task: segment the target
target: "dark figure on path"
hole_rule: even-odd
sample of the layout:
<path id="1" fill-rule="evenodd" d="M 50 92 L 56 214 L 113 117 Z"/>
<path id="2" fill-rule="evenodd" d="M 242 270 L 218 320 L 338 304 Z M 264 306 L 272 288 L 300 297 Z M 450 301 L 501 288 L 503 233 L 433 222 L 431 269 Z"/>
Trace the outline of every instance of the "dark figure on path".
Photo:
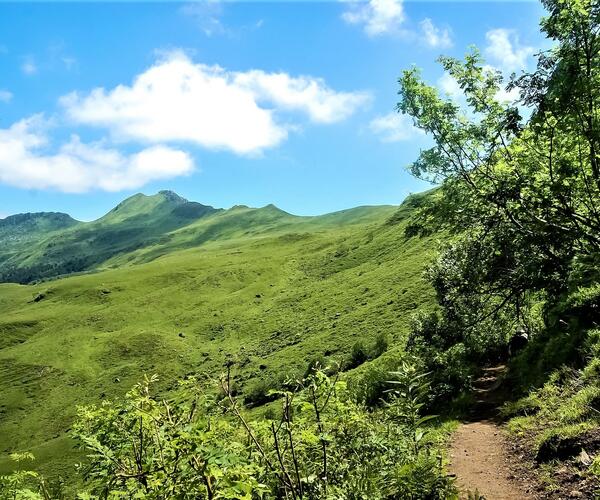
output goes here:
<path id="1" fill-rule="evenodd" d="M 529 340 L 529 336 L 525 330 L 521 328 L 516 332 L 514 336 L 510 339 L 508 347 L 508 355 L 510 359 L 512 357 L 524 348 L 527 344 Z"/>

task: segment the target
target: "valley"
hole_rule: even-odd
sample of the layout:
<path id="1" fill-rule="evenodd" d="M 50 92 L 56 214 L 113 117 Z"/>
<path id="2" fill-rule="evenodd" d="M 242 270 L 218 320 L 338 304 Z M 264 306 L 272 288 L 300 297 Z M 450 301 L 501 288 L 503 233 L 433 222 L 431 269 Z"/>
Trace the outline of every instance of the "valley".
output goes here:
<path id="1" fill-rule="evenodd" d="M 0 283 L 0 385 L 3 398 L 0 407 L 0 454 L 26 449 L 35 455 L 37 464 L 52 477 L 71 477 L 78 452 L 68 434 L 77 406 L 120 397 L 145 374 L 158 374 L 160 388 L 166 395 L 176 380 L 188 374 L 220 374 L 226 361 L 233 358 L 240 368 L 237 382 L 248 402 L 270 388 L 278 386 L 285 377 L 301 376 L 313 358 L 344 364 L 355 342 L 371 343 L 379 335 L 386 334 L 396 350 L 401 349 L 413 311 L 433 304 L 433 294 L 421 275 L 435 247 L 435 238 L 406 238 L 403 230 L 420 197 L 412 197 L 401 207 L 361 208 L 314 218 L 294 217 L 271 206 L 260 210 L 241 207 L 215 212 L 159 236 L 164 240 L 124 253 L 119 242 L 107 249 L 108 259 L 83 274 L 26 285 Z M 38 249 L 52 245 L 57 255 L 62 247 L 69 256 L 78 225 L 37 242 Z M 139 212 L 110 223 L 110 235 L 120 234 L 120 226 L 131 227 L 134 220 L 148 220 L 147 214 Z M 104 224 L 131 203 L 156 206 L 144 198 L 136 197 L 102 220 Z M 173 227 L 161 219 L 160 228 Z M 151 225 L 147 232 L 158 234 Z M 9 467 L 5 459 L 0 467 Z"/>

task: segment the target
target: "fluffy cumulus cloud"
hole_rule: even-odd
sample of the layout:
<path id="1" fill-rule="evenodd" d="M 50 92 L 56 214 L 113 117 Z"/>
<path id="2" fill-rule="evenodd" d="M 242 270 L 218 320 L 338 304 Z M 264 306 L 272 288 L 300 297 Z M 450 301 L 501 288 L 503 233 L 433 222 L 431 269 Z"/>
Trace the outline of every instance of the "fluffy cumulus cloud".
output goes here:
<path id="1" fill-rule="evenodd" d="M 421 30 L 421 38 L 426 45 L 432 48 L 450 48 L 453 44 L 450 31 L 448 28 L 439 28 L 435 26 L 432 20 L 428 18 L 426 18 L 419 23 Z"/>
<path id="2" fill-rule="evenodd" d="M 388 114 L 377 117 L 370 122 L 369 126 L 370 130 L 380 138 L 382 142 L 398 142 L 412 140 L 420 136 L 424 136 L 424 132 L 414 126 L 410 117 L 402 114 L 392 112 Z"/>
<path id="3" fill-rule="evenodd" d="M 72 136 L 69 142 L 63 145 L 56 152 L 48 152 L 50 146 L 47 134 L 48 124 L 40 114 L 17 122 L 7 129 L 0 129 L 0 182 L 20 188 L 33 189 L 52 189 L 72 193 L 81 193 L 96 189 L 108 191 L 114 191 L 137 188 L 149 182 L 189 174 L 194 170 L 193 161 L 185 152 L 163 146 L 153 146 L 131 155 L 126 155 L 114 149 L 108 148 L 102 143 L 83 144 L 77 136 Z"/>
<path id="4" fill-rule="evenodd" d="M 328 87 L 322 79 L 310 77 L 293 77 L 285 73 L 268 73 L 263 71 L 231 72 L 220 67 L 197 64 L 180 51 L 169 54 L 134 79 L 131 85 L 120 85 L 110 91 L 99 87 L 86 94 L 72 93 L 60 99 L 69 118 L 76 123 L 104 127 L 110 131 L 113 138 L 119 140 L 135 140 L 153 143 L 183 141 L 212 149 L 227 149 L 239 154 L 252 154 L 276 145 L 287 138 L 289 130 L 295 125 L 282 121 L 282 113 L 291 111 L 300 112 L 316 123 L 331 123 L 345 119 L 370 100 L 370 96 L 363 92 L 338 92 Z"/>
<path id="5" fill-rule="evenodd" d="M 4 89 L 0 89 L 0 102 L 7 103 L 11 101 L 13 97 L 13 94 L 9 91 Z"/>
<path id="6" fill-rule="evenodd" d="M 486 39 L 488 44 L 484 52 L 489 61 L 501 70 L 507 72 L 522 70 L 526 68 L 528 58 L 536 52 L 533 47 L 521 45 L 517 32 L 513 30 L 499 28 L 491 30 L 486 33 Z"/>
<path id="7" fill-rule="evenodd" d="M 256 100 L 269 102 L 275 105 L 279 110 L 299 111 L 304 113 L 315 123 L 329 124 L 341 121 L 349 117 L 361 106 L 369 102 L 371 98 L 369 94 L 364 92 L 338 92 L 329 88 L 322 79 L 307 77 L 292 77 L 285 73 L 267 73 L 258 69 L 244 73 L 233 73 L 233 82 L 235 87 L 250 91 Z"/>
<path id="8" fill-rule="evenodd" d="M 365 33 L 370 36 L 378 36 L 383 34 L 396 32 L 405 20 L 405 15 L 402 0 L 370 0 L 365 4 L 360 4 L 353 2 L 349 2 L 349 7 L 341 16 L 347 23 L 359 25 L 363 26 Z"/>

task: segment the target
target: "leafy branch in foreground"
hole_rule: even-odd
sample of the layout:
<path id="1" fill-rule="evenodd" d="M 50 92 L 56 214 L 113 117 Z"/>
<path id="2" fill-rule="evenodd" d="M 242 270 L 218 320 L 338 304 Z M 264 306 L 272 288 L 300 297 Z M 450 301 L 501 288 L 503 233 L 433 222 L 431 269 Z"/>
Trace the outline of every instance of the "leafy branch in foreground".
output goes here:
<path id="1" fill-rule="evenodd" d="M 0 476 L 0 500 L 15 500 L 19 499 L 40 500 L 50 500 L 50 495 L 43 479 L 37 472 L 31 470 L 21 469 L 20 467 L 9 475 Z M 19 466 L 22 462 L 34 460 L 34 456 L 30 453 L 13 453 L 9 458 Z"/>
<path id="2" fill-rule="evenodd" d="M 182 383 L 181 398 L 176 402 L 162 401 L 151 394 L 156 378 L 147 378 L 135 387 L 120 404 L 104 402 L 100 407 L 80 408 L 75 434 L 89 454 L 89 461 L 82 469 L 88 488 L 87 498 L 161 498 L 251 499 L 258 498 L 322 499 L 332 498 L 365 499 L 434 499 L 451 498 L 454 490 L 451 479 L 445 476 L 434 438 L 429 439 L 425 423 L 431 418 L 420 415 L 421 399 L 428 389 L 423 378 L 406 365 L 395 376 L 398 381 L 385 408 L 371 411 L 355 401 L 344 382 L 317 369 L 299 383 L 298 391 L 277 391 L 278 418 L 272 419 L 254 419 L 237 400 L 233 390 L 231 371 L 220 378 L 221 398 L 211 396 L 193 379 Z"/>
<path id="3" fill-rule="evenodd" d="M 245 454 L 246 446 L 235 438 L 235 430 L 227 420 L 217 417 L 214 403 L 193 380 L 184 381 L 181 388 L 186 397 L 175 403 L 158 399 L 151 394 L 151 388 L 157 378 L 146 378 L 132 389 L 121 404 L 105 403 L 98 407 L 79 408 L 78 421 L 74 429 L 75 436 L 90 453 L 88 463 L 81 469 L 92 494 L 104 498 L 221 498 L 256 498 L 265 488 L 256 479 L 261 473 L 261 466 Z"/>

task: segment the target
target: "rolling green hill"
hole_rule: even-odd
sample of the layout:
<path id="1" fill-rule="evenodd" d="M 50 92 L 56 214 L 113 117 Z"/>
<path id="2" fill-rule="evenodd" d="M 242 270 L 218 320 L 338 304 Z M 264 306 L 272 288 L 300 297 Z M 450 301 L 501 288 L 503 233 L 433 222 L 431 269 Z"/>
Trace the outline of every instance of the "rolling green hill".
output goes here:
<path id="1" fill-rule="evenodd" d="M 219 211 L 211 207 L 188 201 L 171 192 L 164 191 L 152 196 L 138 194 L 124 201 L 103 217 L 95 221 L 87 223 L 73 221 L 60 227 L 56 224 L 44 224 L 28 225 L 21 230 L 22 237 L 11 244 L 10 253 L 0 254 L 0 281 L 25 283 L 44 278 L 88 270 L 116 254 L 127 252 L 158 242 L 162 236 L 193 221 Z M 48 220 L 47 214 L 26 214 L 15 217 Z M 0 231 L 0 245 L 5 245 L 5 239 Z M 63 219 L 69 216 L 61 215 Z"/>
<path id="2" fill-rule="evenodd" d="M 239 366 L 238 385 L 246 399 L 286 376 L 303 373 L 312 358 L 344 361 L 357 341 L 368 343 L 384 332 L 400 350 L 413 310 L 433 304 L 432 291 L 420 276 L 435 247 L 432 238 L 408 239 L 403 235 L 412 200 L 402 207 L 363 207 L 318 217 L 296 217 L 271 206 L 256 209 L 240 207 L 219 211 L 205 207 L 205 212 L 168 222 L 164 208 L 188 211 L 188 204 L 163 193 L 154 197 L 134 196 L 97 222 L 72 226 L 53 238 L 66 249 L 97 248 L 88 242 L 102 234 L 116 234 L 123 223 L 132 228 L 132 219 L 151 221 L 165 231 L 132 251 L 125 242 L 111 248 L 106 239 L 101 261 L 94 272 L 28 285 L 0 283 L 0 457 L 17 450 L 31 450 L 36 456 L 41 469 L 52 477 L 71 477 L 77 454 L 68 432 L 78 406 L 120 396 L 145 373 L 157 373 L 166 392 L 178 378 L 192 372 L 218 374 L 226 360 L 234 358 Z M 47 248 L 51 241 L 41 239 L 37 248 Z M 0 469 L 8 467 L 6 460 L 0 460 Z"/>
<path id="3" fill-rule="evenodd" d="M 365 223 L 393 213 L 394 207 L 360 207 L 318 217 L 300 217 L 289 214 L 272 205 L 259 208 L 236 206 L 229 210 L 217 209 L 187 200 L 170 191 L 162 191 L 152 196 L 138 194 L 128 198 L 100 219 L 87 223 L 75 221 L 65 214 L 23 214 L 10 217 L 0 222 L 0 282 L 27 283 L 97 268 L 112 258 L 111 266 L 125 262 L 117 257 L 126 255 L 128 259 L 138 262 L 155 258 L 175 250 L 194 247 L 213 241 L 294 231 L 315 231 L 343 225 Z"/>
<path id="4" fill-rule="evenodd" d="M 63 230 L 70 228 L 80 223 L 66 214 L 60 213 L 43 212 L 41 213 L 12 215 L 4 219 L 0 219 L 0 267 L 4 262 L 18 261 L 22 257 L 22 253 L 28 246 L 36 243 L 43 239 Z"/>

